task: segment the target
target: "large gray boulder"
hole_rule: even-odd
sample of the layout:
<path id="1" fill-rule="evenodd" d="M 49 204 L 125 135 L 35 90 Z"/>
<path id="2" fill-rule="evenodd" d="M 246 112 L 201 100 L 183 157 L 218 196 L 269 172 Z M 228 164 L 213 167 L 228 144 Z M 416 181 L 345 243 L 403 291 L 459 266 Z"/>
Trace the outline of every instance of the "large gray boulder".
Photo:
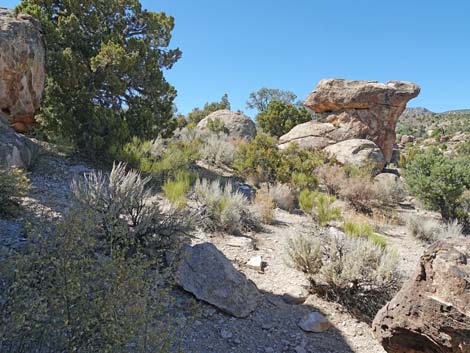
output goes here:
<path id="1" fill-rule="evenodd" d="M 251 140 L 255 137 L 257 132 L 255 124 L 250 118 L 243 114 L 238 112 L 233 112 L 229 110 L 219 110 L 210 114 L 205 118 L 200 121 L 197 125 L 197 128 L 203 130 L 207 129 L 208 121 L 220 120 L 224 125 L 224 130 L 230 137 L 235 138 L 239 138 Z"/>
<path id="2" fill-rule="evenodd" d="M 344 128 L 340 135 L 349 130 L 349 138 L 366 138 L 376 143 L 382 151 L 387 162 L 391 161 L 396 135 L 395 130 L 398 118 L 405 109 L 408 101 L 418 95 L 420 91 L 419 86 L 411 82 L 393 81 L 382 83 L 374 81 L 359 81 L 340 79 L 325 79 L 320 81 L 316 88 L 308 96 L 303 104 L 323 116 L 323 122 L 331 123 L 339 129 Z M 337 136 L 335 140 L 346 139 L 346 137 Z"/>
<path id="3" fill-rule="evenodd" d="M 470 238 L 455 238 L 436 242 L 427 249 L 422 256 L 413 275 L 391 301 L 378 312 L 373 322 L 373 332 L 388 353 L 470 353 Z"/>
<path id="4" fill-rule="evenodd" d="M 182 256 L 176 272 L 176 281 L 183 289 L 194 294 L 197 298 L 213 305 L 233 316 L 242 318 L 248 316 L 257 306 L 259 297 L 259 293 L 255 285 L 233 267 L 232 263 L 211 243 L 202 243 L 192 247 L 187 244 L 182 251 Z"/>
<path id="5" fill-rule="evenodd" d="M 23 131 L 34 122 L 34 115 L 41 102 L 45 79 L 45 51 L 38 22 L 28 15 L 22 14 L 15 16 L 12 10 L 0 8 L 0 111 L 7 116 L 13 127 L 18 131 Z"/>
<path id="6" fill-rule="evenodd" d="M 374 142 L 364 139 L 351 139 L 334 144 L 327 147 L 323 150 L 327 153 L 334 156 L 338 162 L 344 165 L 351 165 L 359 168 L 370 167 L 377 172 L 382 171 L 386 164 L 384 156 L 381 150 Z"/>
<path id="7" fill-rule="evenodd" d="M 16 167 L 26 169 L 30 166 L 33 157 L 35 146 L 33 143 L 22 135 L 16 132 L 10 127 L 6 117 L 0 114 L 0 168 L 9 168 Z"/>

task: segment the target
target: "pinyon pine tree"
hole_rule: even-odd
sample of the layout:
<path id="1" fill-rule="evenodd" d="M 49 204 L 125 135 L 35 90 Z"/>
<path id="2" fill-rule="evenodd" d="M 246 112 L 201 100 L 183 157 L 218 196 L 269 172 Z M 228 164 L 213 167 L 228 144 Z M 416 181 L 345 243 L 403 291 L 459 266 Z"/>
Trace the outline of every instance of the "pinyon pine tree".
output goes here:
<path id="1" fill-rule="evenodd" d="M 138 0 L 22 0 L 16 11 L 31 14 L 41 22 L 47 53 L 47 79 L 44 98 L 39 119 L 47 136 L 67 138 L 83 151 L 103 153 L 111 156 L 134 135 L 143 138 L 155 138 L 158 134 L 167 135 L 174 129 L 175 121 L 172 117 L 172 104 L 177 92 L 164 78 L 163 70 L 171 68 L 181 55 L 180 49 L 168 49 L 175 20 L 164 13 L 157 13 L 144 10 Z"/>

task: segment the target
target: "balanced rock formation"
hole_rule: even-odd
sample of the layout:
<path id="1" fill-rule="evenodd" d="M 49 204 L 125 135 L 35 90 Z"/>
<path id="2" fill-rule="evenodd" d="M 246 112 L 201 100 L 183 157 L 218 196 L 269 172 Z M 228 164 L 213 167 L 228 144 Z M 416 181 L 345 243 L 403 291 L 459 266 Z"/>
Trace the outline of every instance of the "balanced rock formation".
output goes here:
<path id="1" fill-rule="evenodd" d="M 379 311 L 374 320 L 373 325 L 374 334 L 389 353 L 470 353 L 470 239 L 466 238 L 441 240 L 437 242 L 427 249 L 421 258 L 413 277 L 403 287 L 391 301 Z"/>
<path id="2" fill-rule="evenodd" d="M 40 104 L 43 92 L 45 77 L 45 51 L 38 22 L 28 15 L 22 14 L 15 16 L 12 10 L 0 9 L 0 111 L 7 116 L 10 123 L 17 131 L 24 132 L 34 123 L 34 115 Z"/>
<path id="3" fill-rule="evenodd" d="M 323 121 L 333 124 L 340 129 L 346 127 L 355 138 L 364 138 L 375 142 L 381 149 L 387 161 L 390 161 L 396 137 L 395 130 L 398 118 L 405 109 L 408 101 L 418 95 L 420 91 L 419 86 L 413 83 L 398 81 L 391 81 L 384 84 L 373 81 L 358 81 L 339 79 L 323 79 L 303 103 L 318 114 L 323 114 Z"/>
<path id="4" fill-rule="evenodd" d="M 34 151 L 37 146 L 33 144 L 30 140 L 14 131 L 9 125 L 7 118 L 0 113 L 0 168 L 7 168 L 16 167 L 25 169 L 29 167 L 33 158 Z"/>
<path id="5" fill-rule="evenodd" d="M 383 154 L 380 148 L 372 141 L 364 139 L 350 139 L 328 146 L 323 150 L 327 153 L 334 156 L 339 163 L 352 165 L 358 168 L 370 167 L 375 172 L 380 172 L 385 166 L 386 162 Z"/>
<path id="6" fill-rule="evenodd" d="M 224 125 L 224 131 L 230 136 L 228 137 L 246 139 L 250 140 L 256 136 L 256 127 L 254 122 L 250 118 L 243 114 L 238 112 L 233 112 L 229 110 L 219 110 L 210 114 L 205 118 L 200 121 L 197 125 L 198 128 L 202 130 L 207 129 L 208 122 L 217 120 L 221 121 Z"/>
<path id="7" fill-rule="evenodd" d="M 255 285 L 233 267 L 232 263 L 211 243 L 202 243 L 192 247 L 187 245 L 183 248 L 181 259 L 176 272 L 176 282 L 185 290 L 192 293 L 199 299 L 207 302 L 217 307 L 227 313 L 236 317 L 242 318 L 248 316 L 257 306 L 259 297 L 259 293 Z"/>

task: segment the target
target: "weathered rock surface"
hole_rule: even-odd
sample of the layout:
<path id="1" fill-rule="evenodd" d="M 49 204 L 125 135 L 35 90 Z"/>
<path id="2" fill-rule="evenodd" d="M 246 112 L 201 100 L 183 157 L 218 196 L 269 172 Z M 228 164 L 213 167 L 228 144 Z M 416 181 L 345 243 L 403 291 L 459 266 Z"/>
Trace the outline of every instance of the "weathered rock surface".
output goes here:
<path id="1" fill-rule="evenodd" d="M 363 139 L 351 139 L 331 145 L 325 148 L 324 151 L 336 157 L 336 159 L 339 163 L 352 165 L 359 168 L 367 167 L 371 166 L 374 171 L 381 171 L 386 164 L 384 156 L 380 148 L 372 141 Z"/>
<path id="2" fill-rule="evenodd" d="M 418 95 L 420 91 L 419 86 L 411 82 L 391 81 L 384 84 L 373 81 L 356 81 L 340 79 L 323 79 L 307 98 L 303 104 L 319 114 L 323 114 L 322 122 L 330 123 L 337 127 L 338 131 L 335 140 L 340 141 L 352 138 L 368 139 L 376 143 L 382 151 L 388 163 L 392 156 L 393 146 L 396 139 L 395 129 L 398 118 L 405 109 L 408 101 Z"/>
<path id="3" fill-rule="evenodd" d="M 298 324 L 301 329 L 308 332 L 314 332 L 318 333 L 323 332 L 330 328 L 332 325 L 323 315 L 318 312 L 311 312 L 301 319 Z"/>
<path id="4" fill-rule="evenodd" d="M 30 125 L 34 123 L 34 115 L 40 104 L 43 92 L 45 77 L 45 49 L 42 41 L 39 23 L 29 15 L 21 14 L 16 17 L 12 11 L 0 8 L 0 109 L 8 118 L 12 126 L 18 131 L 23 132 L 27 130 Z"/>
<path id="5" fill-rule="evenodd" d="M 195 295 L 198 299 L 203 300 L 234 316 L 242 318 L 248 316 L 257 306 L 259 297 L 259 293 L 255 285 L 233 267 L 232 263 L 211 243 L 203 243 L 193 246 L 185 246 L 182 252 L 181 262 L 177 269 L 176 278 L 176 282 L 187 291 Z"/>
<path id="6" fill-rule="evenodd" d="M 430 246 L 422 256 L 414 274 L 395 297 L 384 307 L 380 310 L 374 320 L 373 325 L 374 334 L 382 344 L 387 352 L 394 353 L 466 353 L 470 352 L 470 239 L 466 238 L 441 240 Z"/>
<path id="7" fill-rule="evenodd" d="M 205 118 L 200 121 L 196 126 L 200 129 L 206 129 L 207 125 L 210 120 L 215 120 L 217 119 L 223 122 L 226 133 L 231 137 L 236 138 L 251 139 L 256 136 L 256 127 L 254 122 L 250 118 L 245 115 L 241 113 L 235 112 L 228 110 L 219 110 L 210 114 Z"/>
<path id="8" fill-rule="evenodd" d="M 10 126 L 6 118 L 0 114 L 0 167 L 5 168 L 17 167 L 25 169 L 28 168 L 31 163 L 35 146 L 32 142 L 23 136 L 15 132 Z"/>

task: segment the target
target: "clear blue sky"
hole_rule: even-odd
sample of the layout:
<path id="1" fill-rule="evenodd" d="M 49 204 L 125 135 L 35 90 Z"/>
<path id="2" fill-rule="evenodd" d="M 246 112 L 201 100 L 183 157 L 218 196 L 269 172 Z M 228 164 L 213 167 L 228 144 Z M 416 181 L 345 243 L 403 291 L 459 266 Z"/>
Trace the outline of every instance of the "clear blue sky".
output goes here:
<path id="1" fill-rule="evenodd" d="M 410 102 L 409 106 L 424 106 L 436 112 L 470 107 L 470 0 L 289 0 L 143 0 L 144 7 L 154 11 L 163 11 L 175 17 L 176 24 L 172 44 L 183 50 L 183 57 L 165 76 L 178 90 L 177 107 L 184 113 L 209 101 L 217 100 L 227 92 L 233 108 L 244 110 L 249 93 L 263 87 L 279 88 L 293 91 L 303 100 L 321 78 L 335 77 L 384 81 L 393 80 L 404 80 L 417 82 L 422 89 L 419 97 Z M 19 0 L 2 0 L 0 6 L 14 7 Z"/>

